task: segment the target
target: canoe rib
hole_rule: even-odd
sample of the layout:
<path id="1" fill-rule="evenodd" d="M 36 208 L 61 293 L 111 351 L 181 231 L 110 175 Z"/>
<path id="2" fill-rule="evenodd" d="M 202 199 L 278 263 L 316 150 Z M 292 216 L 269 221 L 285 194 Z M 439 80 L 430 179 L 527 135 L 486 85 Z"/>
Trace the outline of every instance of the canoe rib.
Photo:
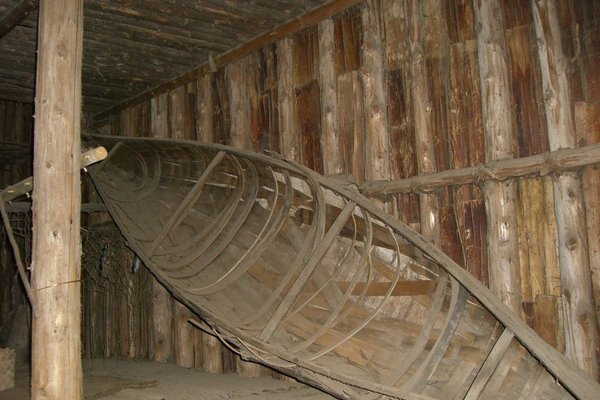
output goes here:
<path id="1" fill-rule="evenodd" d="M 201 316 L 213 330 L 248 359 L 266 364 L 342 398 L 374 398 L 380 395 L 399 399 L 476 398 L 493 393 L 501 398 L 522 398 L 541 393 L 557 398 L 594 399 L 600 388 L 534 333 L 479 282 L 434 245 L 374 205 L 354 189 L 341 185 L 293 163 L 228 147 L 173 140 L 99 137 L 92 139 L 112 150 L 105 161 L 89 170 L 96 187 L 132 248 L 163 284 L 170 289 L 177 298 Z"/>

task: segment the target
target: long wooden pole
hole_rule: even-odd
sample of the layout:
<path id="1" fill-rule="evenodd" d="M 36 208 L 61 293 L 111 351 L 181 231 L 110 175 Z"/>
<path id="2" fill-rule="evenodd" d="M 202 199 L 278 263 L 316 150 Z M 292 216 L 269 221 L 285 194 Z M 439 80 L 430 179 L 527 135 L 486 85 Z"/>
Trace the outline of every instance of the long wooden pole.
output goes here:
<path id="1" fill-rule="evenodd" d="M 408 1 L 409 40 L 411 59 L 410 65 L 411 87 L 411 93 L 413 101 L 414 117 L 418 171 L 422 173 L 436 173 L 437 167 L 435 156 L 435 148 L 432 127 L 432 108 L 427 79 L 427 74 L 424 73 L 425 65 L 425 58 L 423 44 L 426 24 L 421 12 L 421 7 L 430 12 L 429 18 L 432 18 L 432 13 L 441 9 L 441 5 L 433 2 L 423 2 L 415 0 Z M 421 235 L 425 237 L 440 246 L 440 215 L 438 194 L 433 193 L 419 193 Z"/>
<path id="2" fill-rule="evenodd" d="M 39 12 L 35 134 L 34 141 L 33 241 L 32 250 L 32 286 L 39 317 L 32 319 L 32 399 L 80 399 L 82 395 L 81 343 L 80 326 L 80 255 L 81 251 L 80 234 L 80 137 L 83 0 L 56 0 L 41 2 Z"/>
<path id="3" fill-rule="evenodd" d="M 461 168 L 434 173 L 423 173 L 410 178 L 388 181 L 381 180 L 365 182 L 360 188 L 365 195 L 374 196 L 386 196 L 399 193 L 428 192 L 440 187 L 455 186 L 478 183 L 488 181 L 504 181 L 509 179 L 533 175 L 543 176 L 566 171 L 579 169 L 589 165 L 600 164 L 600 143 L 577 148 L 566 148 L 532 156 L 513 159 L 498 160 L 471 167 Z"/>
<path id="4" fill-rule="evenodd" d="M 502 159 L 513 158 L 512 149 L 512 129 L 507 57 L 501 4 L 499 0 L 481 1 L 473 0 L 477 30 L 477 42 L 484 128 L 485 152 L 486 162 Z M 490 287 L 512 311 L 522 315 L 520 274 L 516 198 L 516 186 L 513 181 L 506 184 L 490 181 L 484 184 L 487 223 Z"/>
<path id="5" fill-rule="evenodd" d="M 558 234 L 558 246 L 562 291 L 562 303 L 564 318 L 566 355 L 596 380 L 598 378 L 599 370 L 597 355 L 598 347 L 600 343 L 598 325 L 593 303 L 584 210 L 581 183 L 575 173 L 566 173 L 559 176 L 554 182 L 553 187 Z M 532 4 L 542 79 L 545 96 L 545 104 L 550 150 L 575 147 L 575 126 L 571 108 L 572 103 L 567 72 L 569 61 L 562 49 L 560 25 L 556 5 L 553 1 L 533 0 Z"/>

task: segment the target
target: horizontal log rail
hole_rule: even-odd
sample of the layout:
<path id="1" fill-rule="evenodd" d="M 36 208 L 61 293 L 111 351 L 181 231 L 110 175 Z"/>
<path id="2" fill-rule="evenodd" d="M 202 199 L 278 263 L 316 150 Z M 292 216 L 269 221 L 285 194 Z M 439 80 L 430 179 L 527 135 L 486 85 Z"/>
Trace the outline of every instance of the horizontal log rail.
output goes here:
<path id="1" fill-rule="evenodd" d="M 456 169 L 435 173 L 423 173 L 410 178 L 388 181 L 379 180 L 366 182 L 360 186 L 360 191 L 364 194 L 369 196 L 384 197 L 399 193 L 429 192 L 442 187 L 478 183 L 491 180 L 500 181 L 531 175 L 543 176 L 554 173 L 577 169 L 587 166 L 600 163 L 600 143 L 575 148 L 562 149 L 537 155 L 521 158 L 500 160 L 476 166 Z"/>
<path id="2" fill-rule="evenodd" d="M 4 37 L 7 34 L 11 31 L 22 21 L 29 15 L 33 12 L 37 10 L 39 6 L 39 0 L 22 0 L 18 2 L 8 11 L 5 14 L 0 20 L 0 38 Z"/>

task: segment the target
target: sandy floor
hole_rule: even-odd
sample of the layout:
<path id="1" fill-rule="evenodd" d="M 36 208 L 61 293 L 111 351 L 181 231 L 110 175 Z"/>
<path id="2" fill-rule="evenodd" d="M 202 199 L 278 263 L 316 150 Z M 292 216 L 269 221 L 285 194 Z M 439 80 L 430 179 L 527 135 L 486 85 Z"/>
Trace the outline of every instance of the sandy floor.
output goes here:
<path id="1" fill-rule="evenodd" d="M 84 360 L 84 396 L 86 400 L 99 399 L 132 400 L 254 400 L 262 399 L 269 400 L 283 399 L 288 400 L 302 399 L 307 400 L 331 400 L 334 398 L 302 384 L 281 381 L 266 377 L 250 379 L 231 374 L 217 375 L 208 374 L 195 369 L 185 369 L 172 364 L 167 364 L 144 361 L 111 360 Z M 0 400 L 19 400 L 29 398 L 29 381 L 26 370 L 20 368 L 17 372 L 17 387 L 0 393 Z"/>

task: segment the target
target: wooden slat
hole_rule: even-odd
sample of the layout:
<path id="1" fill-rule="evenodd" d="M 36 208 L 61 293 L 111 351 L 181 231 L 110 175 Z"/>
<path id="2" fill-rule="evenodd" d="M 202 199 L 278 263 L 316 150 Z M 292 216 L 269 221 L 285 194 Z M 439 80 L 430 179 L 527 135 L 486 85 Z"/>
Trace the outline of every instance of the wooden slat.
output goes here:
<path id="1" fill-rule="evenodd" d="M 390 296 L 412 296 L 425 295 L 431 293 L 435 287 L 435 282 L 428 280 L 419 280 L 415 281 L 400 281 L 395 284 Z M 358 282 L 351 291 L 351 295 L 378 296 L 384 296 L 388 290 L 392 282 L 372 282 L 368 283 L 362 282 Z M 339 281 L 335 284 L 343 291 L 348 290 L 350 282 L 341 282 Z"/>
<path id="2" fill-rule="evenodd" d="M 452 294 L 447 317 L 443 327 L 435 343 L 420 366 L 406 383 L 401 387 L 409 391 L 421 392 L 427 384 L 429 379 L 435 371 L 450 343 L 455 333 L 455 331 L 463 315 L 469 293 L 462 285 L 452 278 L 451 280 L 452 288 Z"/>
<path id="3" fill-rule="evenodd" d="M 156 249 L 170 233 L 185 217 L 187 213 L 195 204 L 201 195 L 203 187 L 213 170 L 221 161 L 225 157 L 225 152 L 219 151 L 215 156 L 211 162 L 202 173 L 188 194 L 182 201 L 178 207 L 171 215 L 169 219 L 156 236 L 148 250 L 148 254 L 151 256 Z"/>
<path id="4" fill-rule="evenodd" d="M 495 370 L 505 354 L 515 335 L 506 327 L 501 335 L 494 345 L 483 364 L 478 372 L 465 397 L 465 400 L 474 400 L 479 399 L 480 394 L 482 393 Z"/>
<path id="5" fill-rule="evenodd" d="M 287 312 L 291 307 L 305 284 L 308 280 L 321 259 L 331 244 L 335 239 L 345 224 L 348 218 L 355 208 L 355 203 L 349 201 L 345 206 L 342 211 L 336 219 L 334 223 L 320 242 L 316 249 L 311 253 L 311 257 L 307 262 L 292 286 L 281 301 L 276 310 L 264 327 L 260 335 L 261 340 L 267 340 L 273 333 Z"/>

